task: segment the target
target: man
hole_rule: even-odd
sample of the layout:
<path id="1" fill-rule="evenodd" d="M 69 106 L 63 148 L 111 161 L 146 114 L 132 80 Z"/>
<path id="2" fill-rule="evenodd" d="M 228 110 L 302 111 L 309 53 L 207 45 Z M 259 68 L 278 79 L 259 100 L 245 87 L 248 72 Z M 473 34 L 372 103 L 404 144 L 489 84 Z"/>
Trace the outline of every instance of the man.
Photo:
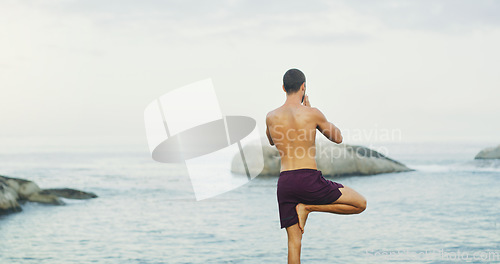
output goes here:
<path id="1" fill-rule="evenodd" d="M 328 121 L 320 110 L 311 106 L 308 97 L 305 93 L 306 87 L 304 74 L 299 69 L 289 69 L 283 77 L 283 89 L 286 93 L 286 100 L 283 105 L 267 114 L 266 119 L 266 134 L 271 145 L 275 145 L 281 156 L 281 168 L 277 186 L 277 195 L 281 227 L 286 229 L 288 237 L 288 263 L 300 263 L 301 240 L 308 214 L 315 211 L 342 214 L 358 214 L 366 209 L 366 199 L 350 187 L 325 179 L 317 168 L 315 157 L 316 153 L 315 141 L 316 129 L 333 142 L 340 144 L 343 139 L 340 130 L 333 124 Z"/>

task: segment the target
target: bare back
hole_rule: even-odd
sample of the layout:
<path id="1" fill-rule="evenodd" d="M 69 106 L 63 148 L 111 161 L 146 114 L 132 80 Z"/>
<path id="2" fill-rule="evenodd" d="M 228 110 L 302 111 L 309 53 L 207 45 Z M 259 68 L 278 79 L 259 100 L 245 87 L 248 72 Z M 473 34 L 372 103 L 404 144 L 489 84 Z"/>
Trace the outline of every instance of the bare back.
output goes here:
<path id="1" fill-rule="evenodd" d="M 313 109 L 302 105 L 296 106 L 288 106 L 284 105 L 270 112 L 266 120 L 271 138 L 274 144 L 277 148 L 281 157 L 281 171 L 298 169 L 303 168 L 308 168 L 317 169 L 315 158 L 316 154 L 315 140 L 317 123 L 315 121 L 315 115 Z"/>
<path id="2" fill-rule="evenodd" d="M 316 153 L 315 138 L 317 129 L 330 140 L 336 143 L 342 143 L 342 138 L 340 130 L 334 125 L 326 120 L 326 118 L 319 109 L 305 105 L 284 104 L 280 107 L 268 113 L 266 117 L 266 123 L 267 127 L 266 132 L 268 138 L 271 145 L 275 145 L 279 152 L 281 159 L 281 167 L 280 171 L 292 170 L 304 168 L 317 169 L 316 159 L 315 161 Z"/>

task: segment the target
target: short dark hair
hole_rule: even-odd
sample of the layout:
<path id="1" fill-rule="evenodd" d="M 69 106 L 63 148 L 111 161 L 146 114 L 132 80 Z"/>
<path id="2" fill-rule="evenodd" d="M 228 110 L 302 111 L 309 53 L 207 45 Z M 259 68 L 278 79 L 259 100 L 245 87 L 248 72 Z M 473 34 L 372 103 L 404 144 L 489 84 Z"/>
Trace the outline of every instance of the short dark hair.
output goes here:
<path id="1" fill-rule="evenodd" d="M 303 72 L 297 69 L 290 69 L 284 74 L 283 79 L 283 83 L 285 90 L 287 94 L 292 94 L 298 92 L 301 86 L 305 81 L 305 76 Z"/>

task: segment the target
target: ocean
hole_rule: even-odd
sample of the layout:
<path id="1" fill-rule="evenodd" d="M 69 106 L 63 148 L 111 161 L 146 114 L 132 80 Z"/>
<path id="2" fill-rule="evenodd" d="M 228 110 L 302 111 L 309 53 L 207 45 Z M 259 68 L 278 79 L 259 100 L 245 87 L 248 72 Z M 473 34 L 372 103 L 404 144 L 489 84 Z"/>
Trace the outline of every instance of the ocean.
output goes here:
<path id="1" fill-rule="evenodd" d="M 43 188 L 69 187 L 96 193 L 100 197 L 89 200 L 65 200 L 66 206 L 55 206 L 26 202 L 22 212 L 0 216 L 0 263 L 234 263 L 286 263 L 287 251 L 287 238 L 285 229 L 280 229 L 276 193 L 277 177 L 258 177 L 237 189 L 206 200 L 196 201 L 185 167 L 178 164 L 163 164 L 151 160 L 145 140 L 143 145 L 95 145 L 69 140 L 72 144 L 6 139 L 0 143 L 0 175 L 29 179 Z M 500 263 L 500 160 L 474 160 L 475 154 L 485 147 L 496 146 L 498 142 L 392 142 L 369 145 L 375 148 L 383 148 L 388 156 L 405 164 L 416 171 L 379 175 L 326 178 L 350 186 L 367 198 L 368 208 L 360 215 L 340 215 L 316 212 L 309 215 L 302 243 L 302 263 Z"/>

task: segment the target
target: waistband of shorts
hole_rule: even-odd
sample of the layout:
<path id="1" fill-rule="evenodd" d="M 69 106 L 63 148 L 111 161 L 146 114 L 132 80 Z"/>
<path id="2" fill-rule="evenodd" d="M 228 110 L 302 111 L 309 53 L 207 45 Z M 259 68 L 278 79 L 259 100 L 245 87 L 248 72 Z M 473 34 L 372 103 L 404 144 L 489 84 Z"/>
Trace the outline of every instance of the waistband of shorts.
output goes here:
<path id="1" fill-rule="evenodd" d="M 291 175 L 303 172 L 315 172 L 319 171 L 317 169 L 307 168 L 300 168 L 302 169 L 288 170 L 280 172 L 280 176 L 287 175 Z"/>

